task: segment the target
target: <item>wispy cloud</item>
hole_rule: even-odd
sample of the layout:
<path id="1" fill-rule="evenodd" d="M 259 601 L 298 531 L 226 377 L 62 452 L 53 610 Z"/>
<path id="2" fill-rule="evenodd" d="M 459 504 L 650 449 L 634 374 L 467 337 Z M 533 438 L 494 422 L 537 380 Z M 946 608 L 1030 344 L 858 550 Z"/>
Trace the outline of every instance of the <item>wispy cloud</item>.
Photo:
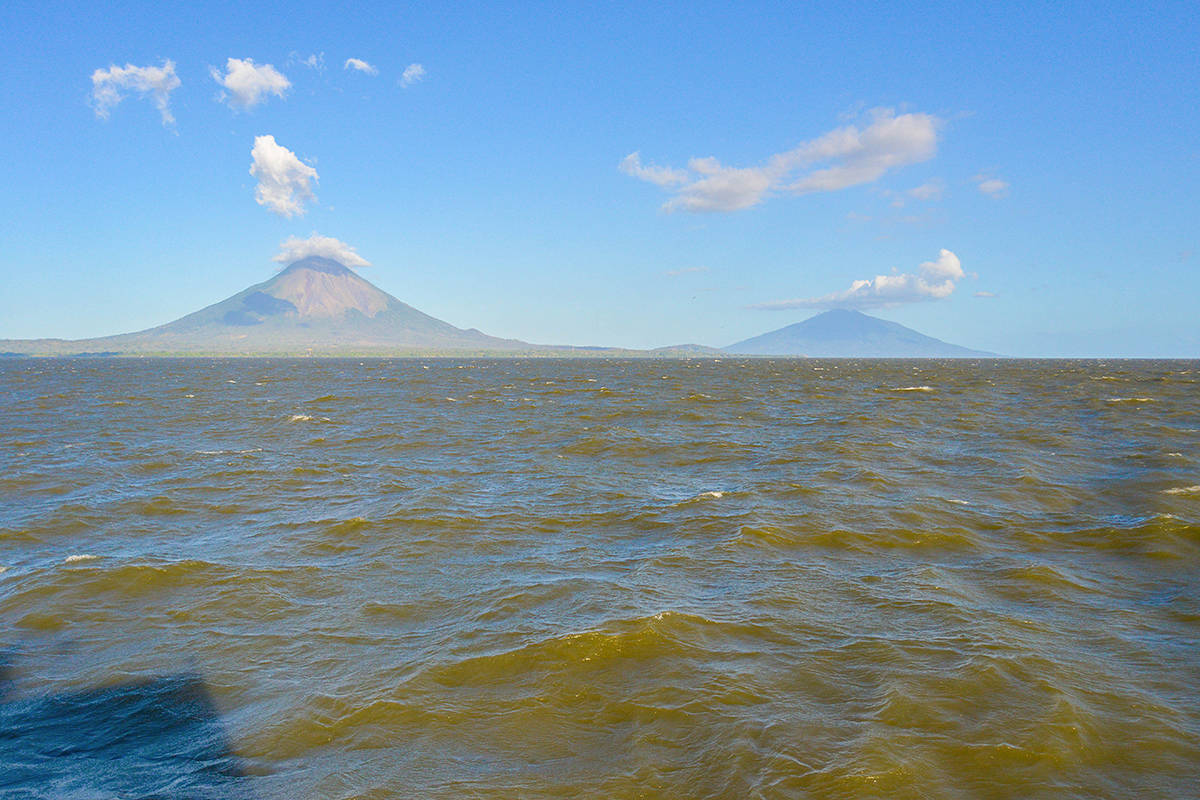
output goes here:
<path id="1" fill-rule="evenodd" d="M 244 59 L 228 58 L 225 73 L 216 68 L 211 68 L 210 73 L 215 81 L 225 88 L 228 94 L 222 93 L 222 99 L 227 99 L 232 107 L 247 110 L 263 102 L 271 94 L 281 98 L 292 83 L 270 64 L 256 65 L 251 58 Z"/>
<path id="2" fill-rule="evenodd" d="M 878 275 L 873 278 L 853 281 L 848 290 L 817 297 L 762 303 L 750 307 L 765 310 L 851 308 L 866 308 L 885 307 L 944 298 L 953 292 L 958 281 L 966 276 L 955 253 L 943 248 L 935 261 L 922 262 L 916 273 Z"/>
<path id="3" fill-rule="evenodd" d="M 945 183 L 940 179 L 933 179 L 909 190 L 905 193 L 910 197 L 918 200 L 929 201 L 940 199 L 945 191 Z"/>
<path id="4" fill-rule="evenodd" d="M 275 213 L 288 218 L 305 213 L 305 202 L 315 198 L 311 184 L 318 180 L 317 170 L 302 162 L 292 151 L 278 144 L 272 135 L 256 136 L 252 152 L 252 164 L 249 173 L 258 180 L 255 195 L 256 202 Z"/>
<path id="5" fill-rule="evenodd" d="M 689 274 L 706 273 L 710 270 L 707 266 L 693 266 L 669 270 L 664 273 L 666 276 L 676 277 Z"/>
<path id="6" fill-rule="evenodd" d="M 92 101 L 97 117 L 107 120 L 112 108 L 122 101 L 125 91 L 135 91 L 144 97 L 151 97 L 159 111 L 164 126 L 175 124 L 175 120 L 169 109 L 170 94 L 182 84 L 176 73 L 174 62 L 166 59 L 160 67 L 149 66 L 141 67 L 129 64 L 124 67 L 112 65 L 107 69 L 96 69 L 92 75 Z"/>
<path id="7" fill-rule="evenodd" d="M 728 167 L 713 157 L 691 159 L 685 169 L 643 164 L 638 151 L 626 156 L 619 165 L 624 172 L 674 192 L 675 196 L 663 205 L 665 211 L 718 212 L 734 211 L 755 206 L 774 193 L 803 194 L 835 191 L 875 181 L 891 170 L 930 159 L 936 152 L 940 119 L 928 114 L 913 113 L 896 116 L 892 109 L 874 109 L 865 128 L 850 125 L 838 128 L 785 152 L 773 155 L 763 165 L 748 167 Z"/>
<path id="8" fill-rule="evenodd" d="M 353 247 L 335 238 L 320 235 L 314 232 L 309 238 L 303 239 L 293 236 L 281 243 L 279 252 L 271 259 L 276 263 L 289 264 L 307 257 L 317 256 L 334 260 L 346 266 L 358 268 L 370 266 L 369 262 L 357 253 Z"/>
<path id="9" fill-rule="evenodd" d="M 426 70 L 421 63 L 412 63 L 406 67 L 401 76 L 400 81 L 400 85 L 406 88 L 424 79 L 426 75 Z"/>
<path id="10" fill-rule="evenodd" d="M 996 298 L 998 295 L 995 293 L 988 291 L 978 291 L 974 293 L 974 297 L 979 298 Z"/>
<path id="11" fill-rule="evenodd" d="M 619 168 L 624 173 L 662 187 L 666 187 L 686 183 L 689 179 L 689 173 L 685 170 L 642 164 L 639 151 L 635 151 L 626 156 L 620 163 Z"/>
<path id="12" fill-rule="evenodd" d="M 1010 188 L 1010 184 L 1006 181 L 985 173 L 981 173 L 974 176 L 978 190 L 989 197 L 998 198 L 1006 196 Z"/>
<path id="13" fill-rule="evenodd" d="M 355 58 L 349 58 L 345 61 L 343 69 L 351 69 L 371 75 L 378 75 L 378 69 L 369 63 L 361 59 Z"/>
<path id="14" fill-rule="evenodd" d="M 307 58 L 302 58 L 298 52 L 292 51 L 289 55 L 286 64 L 287 66 L 298 65 L 302 65 L 321 73 L 325 71 L 325 52 L 310 54 Z"/>

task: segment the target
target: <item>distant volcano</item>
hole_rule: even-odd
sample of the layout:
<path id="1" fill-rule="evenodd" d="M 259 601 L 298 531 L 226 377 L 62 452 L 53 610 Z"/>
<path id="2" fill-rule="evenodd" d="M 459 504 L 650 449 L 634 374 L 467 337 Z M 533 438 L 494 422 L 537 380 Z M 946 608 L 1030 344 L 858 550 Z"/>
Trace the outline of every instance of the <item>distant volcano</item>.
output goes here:
<path id="1" fill-rule="evenodd" d="M 852 310 L 837 309 L 824 312 L 806 320 L 725 347 L 726 352 L 741 354 L 820 357 L 933 358 L 990 357 L 996 354 L 965 348 L 927 336 L 897 323 L 883 320 Z"/>
<path id="2" fill-rule="evenodd" d="M 213 305 L 169 323 L 140 332 L 85 340 L 53 340 L 0 341 L 0 350 L 45 354 L 66 354 L 86 352 L 122 354 L 157 353 L 263 355 L 398 353 L 520 353 L 548 349 L 515 340 L 492 337 L 473 329 L 461 329 L 416 310 L 378 288 L 341 263 L 322 257 L 309 257 L 294 262 L 272 278 Z"/>

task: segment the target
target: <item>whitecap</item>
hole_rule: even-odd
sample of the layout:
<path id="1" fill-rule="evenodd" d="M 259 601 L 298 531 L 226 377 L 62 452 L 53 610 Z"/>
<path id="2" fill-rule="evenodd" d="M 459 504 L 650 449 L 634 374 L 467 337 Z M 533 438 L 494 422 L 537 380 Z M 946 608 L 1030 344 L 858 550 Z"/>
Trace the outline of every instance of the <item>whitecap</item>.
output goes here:
<path id="1" fill-rule="evenodd" d="M 926 385 L 921 385 L 922 386 L 899 387 L 891 389 L 892 391 L 903 392 L 931 392 L 935 390 L 931 387 Z"/>
<path id="2" fill-rule="evenodd" d="M 1136 403 L 1155 402 L 1155 398 L 1141 397 L 1118 398 L 1111 398 L 1107 399 L 1107 403 Z"/>
<path id="3" fill-rule="evenodd" d="M 66 557 L 63 563 L 74 563 L 84 561 L 94 560 L 98 558 L 97 556 L 90 554 L 73 554 Z"/>
<path id="4" fill-rule="evenodd" d="M 250 448 L 252 449 L 232 450 L 199 450 L 193 451 L 197 454 L 206 455 L 231 455 L 235 454 L 242 455 L 254 453 L 258 452 L 262 452 L 262 448 Z"/>
<path id="5" fill-rule="evenodd" d="M 1179 487 L 1163 490 L 1162 493 L 1172 495 L 1196 494 L 1200 494 L 1200 485 L 1191 485 L 1193 486 Z"/>
<path id="6" fill-rule="evenodd" d="M 296 415 L 292 415 L 289 419 L 290 422 L 303 421 L 309 421 L 313 419 L 313 417 L 308 415 L 298 414 Z"/>
<path id="7" fill-rule="evenodd" d="M 722 491 L 708 491 L 700 494 L 696 498 L 710 497 L 715 499 L 719 499 L 723 497 L 725 493 Z"/>

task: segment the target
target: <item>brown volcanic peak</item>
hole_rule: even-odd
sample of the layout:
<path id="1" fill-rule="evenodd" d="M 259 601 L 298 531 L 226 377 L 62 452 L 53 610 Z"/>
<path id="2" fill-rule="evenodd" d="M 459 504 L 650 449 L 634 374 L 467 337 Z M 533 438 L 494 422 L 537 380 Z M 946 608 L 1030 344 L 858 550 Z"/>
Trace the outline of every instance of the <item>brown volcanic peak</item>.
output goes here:
<path id="1" fill-rule="evenodd" d="M 318 257 L 310 257 L 293 263 L 262 287 L 263 293 L 291 304 L 299 317 L 334 317 L 354 309 L 370 319 L 389 307 L 389 296 L 338 262 Z"/>

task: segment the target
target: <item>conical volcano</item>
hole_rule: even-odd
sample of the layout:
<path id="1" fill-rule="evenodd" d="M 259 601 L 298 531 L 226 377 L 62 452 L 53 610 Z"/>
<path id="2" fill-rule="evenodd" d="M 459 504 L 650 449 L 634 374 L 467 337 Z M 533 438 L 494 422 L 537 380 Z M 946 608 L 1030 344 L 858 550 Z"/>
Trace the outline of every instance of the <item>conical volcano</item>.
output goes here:
<path id="1" fill-rule="evenodd" d="M 488 336 L 475 329 L 462 329 L 423 313 L 383 291 L 340 262 L 320 257 L 309 257 L 294 262 L 268 280 L 248 288 L 227 299 L 169 323 L 140 332 L 86 340 L 35 340 L 19 344 L 30 345 L 23 351 L 64 354 L 86 352 L 121 354 L 152 353 L 262 355 L 432 353 L 520 353 L 543 349 L 525 342 Z"/>
<path id="2" fill-rule="evenodd" d="M 802 321 L 728 346 L 725 350 L 730 353 L 768 355 L 805 355 L 813 357 L 941 358 L 983 357 L 995 354 L 969 349 L 933 338 L 894 322 L 887 321 L 852 310 L 834 309 Z"/>

